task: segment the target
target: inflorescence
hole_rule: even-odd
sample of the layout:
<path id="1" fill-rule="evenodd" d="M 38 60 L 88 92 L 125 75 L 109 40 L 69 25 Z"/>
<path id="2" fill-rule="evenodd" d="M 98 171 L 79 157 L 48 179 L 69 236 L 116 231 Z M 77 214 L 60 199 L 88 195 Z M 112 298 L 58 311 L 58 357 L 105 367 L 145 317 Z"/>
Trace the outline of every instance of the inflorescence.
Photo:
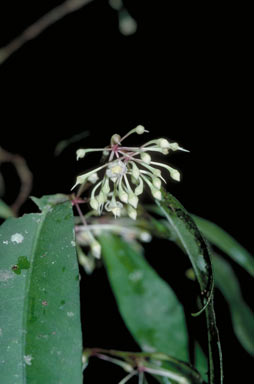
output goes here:
<path id="1" fill-rule="evenodd" d="M 152 152 L 158 152 L 166 155 L 171 151 L 175 151 L 179 150 L 189 152 L 182 148 L 175 142 L 171 143 L 167 140 L 162 138 L 151 140 L 139 147 L 127 147 L 122 145 L 122 142 L 129 136 L 134 133 L 141 134 L 148 132 L 143 126 L 139 125 L 131 130 L 122 138 L 117 134 L 112 135 L 110 146 L 102 148 L 77 149 L 77 160 L 82 159 L 88 152 L 102 152 L 106 162 L 105 164 L 87 173 L 78 176 L 75 184 L 72 189 L 80 184 L 80 192 L 87 182 L 94 184 L 91 194 L 90 201 L 90 205 L 100 216 L 105 208 L 106 212 L 111 212 L 116 218 L 127 213 L 130 218 L 136 221 L 139 197 L 143 192 L 145 183 L 148 186 L 154 198 L 160 200 L 161 198 L 161 183 L 167 181 L 161 176 L 161 171 L 158 167 L 164 168 L 169 172 L 172 179 L 176 181 L 180 181 L 180 173 L 175 169 L 163 163 L 152 161 L 151 156 Z M 105 170 L 102 180 L 98 177 L 98 172 Z"/>

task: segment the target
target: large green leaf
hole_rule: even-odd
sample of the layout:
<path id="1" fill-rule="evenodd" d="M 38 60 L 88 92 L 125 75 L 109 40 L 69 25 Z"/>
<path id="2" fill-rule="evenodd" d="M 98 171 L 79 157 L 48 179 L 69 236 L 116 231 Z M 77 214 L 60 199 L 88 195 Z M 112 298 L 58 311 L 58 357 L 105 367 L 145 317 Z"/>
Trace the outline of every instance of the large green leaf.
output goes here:
<path id="1" fill-rule="evenodd" d="M 243 247 L 231 236 L 221 228 L 215 224 L 207 220 L 197 216 L 191 215 L 199 228 L 204 235 L 211 243 L 215 245 L 229 256 L 236 262 L 243 267 L 246 271 L 250 273 L 251 276 L 254 276 L 254 259 L 252 255 L 250 255 L 248 251 Z"/>
<path id="2" fill-rule="evenodd" d="M 221 256 L 214 254 L 213 257 L 213 262 L 215 277 L 215 283 L 222 293 L 226 299 L 228 303 L 231 313 L 232 317 L 232 322 L 235 333 L 243 347 L 252 355 L 254 355 L 254 317 L 252 312 L 245 302 L 241 294 L 241 290 L 236 276 L 232 268 Z"/>
<path id="3" fill-rule="evenodd" d="M 128 328 L 136 340 L 144 351 L 155 351 L 162 352 L 183 360 L 188 361 L 188 339 L 184 313 L 183 308 L 170 288 L 157 274 L 144 259 L 143 255 L 138 252 L 120 238 L 109 234 L 100 236 L 100 240 L 102 247 L 102 253 L 113 292 L 116 298 L 119 310 Z"/>
<path id="4" fill-rule="evenodd" d="M 163 189 L 162 190 L 162 200 L 157 202 L 158 206 L 159 206 L 172 227 L 175 231 L 184 249 L 189 257 L 199 284 L 203 298 L 203 304 L 205 307 L 208 335 L 209 365 L 209 383 L 219 384 L 223 382 L 222 363 L 221 349 L 218 331 L 216 325 L 216 321 L 213 304 L 213 296 L 212 292 L 213 288 L 213 278 L 212 269 L 209 251 L 203 238 L 192 218 L 184 208 L 173 196 Z"/>
<path id="5" fill-rule="evenodd" d="M 0 314 L 1 342 L 0 346 L 1 382 L 5 384 L 57 384 L 82 383 L 81 357 L 82 351 L 80 315 L 79 284 L 79 275 L 75 249 L 73 216 L 70 201 L 61 204 L 48 206 L 41 213 L 26 215 L 18 219 L 10 218 L 0 227 Z"/>

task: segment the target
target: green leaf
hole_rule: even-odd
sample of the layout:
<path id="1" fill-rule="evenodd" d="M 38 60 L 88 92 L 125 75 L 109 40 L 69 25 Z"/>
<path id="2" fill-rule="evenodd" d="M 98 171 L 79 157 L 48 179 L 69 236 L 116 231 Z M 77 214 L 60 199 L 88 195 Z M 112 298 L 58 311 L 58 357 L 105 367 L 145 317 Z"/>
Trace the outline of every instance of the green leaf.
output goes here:
<path id="1" fill-rule="evenodd" d="M 254 355 L 254 317 L 252 312 L 245 302 L 241 294 L 241 290 L 236 276 L 232 268 L 223 258 L 218 255 L 214 254 L 213 257 L 213 262 L 215 278 L 215 283 L 222 293 L 227 301 L 231 312 L 232 317 L 232 322 L 235 333 L 243 347 L 252 355 Z"/>
<path id="2" fill-rule="evenodd" d="M 68 196 L 63 194 L 55 194 L 53 195 L 46 195 L 40 198 L 39 198 L 32 196 L 31 197 L 32 201 L 38 206 L 40 210 L 48 209 L 58 204 L 60 204 L 69 200 Z"/>
<path id="3" fill-rule="evenodd" d="M 208 335 L 209 365 L 209 383 L 219 384 L 223 382 L 222 359 L 218 330 L 216 326 L 216 321 L 213 304 L 213 279 L 211 263 L 209 251 L 203 238 L 191 217 L 181 204 L 170 194 L 162 188 L 162 200 L 157 202 L 157 204 L 161 209 L 171 226 L 175 231 L 185 250 L 190 259 L 201 290 L 201 294 L 205 292 L 205 297 L 206 301 L 202 301 L 205 307 Z"/>
<path id="4" fill-rule="evenodd" d="M 188 338 L 183 308 L 176 297 L 174 293 L 164 280 L 161 279 L 145 260 L 143 256 L 120 238 L 109 234 L 100 236 L 103 258 L 114 295 L 115 295 L 119 310 L 129 330 L 140 346 L 146 352 L 157 351 L 162 352 L 186 361 L 188 360 Z"/>
<path id="5" fill-rule="evenodd" d="M 6 203 L 1 199 L 0 200 L 0 218 L 6 219 L 15 215 L 13 213 L 12 211 Z"/>
<path id="6" fill-rule="evenodd" d="M 197 369 L 206 380 L 207 380 L 207 369 L 208 365 L 207 358 L 200 345 L 197 341 L 194 341 L 194 350 L 195 366 Z"/>
<path id="7" fill-rule="evenodd" d="M 170 225 L 174 230 L 183 248 L 189 257 L 201 289 L 201 294 L 203 305 L 203 309 L 197 313 L 200 314 L 209 302 L 213 291 L 213 285 L 214 285 L 211 261 L 208 249 L 202 236 L 197 227 L 188 213 L 178 201 L 170 194 L 164 190 L 162 190 L 162 194 L 163 198 L 161 202 L 157 200 L 157 204 L 165 215 Z"/>
<path id="8" fill-rule="evenodd" d="M 6 220 L 0 228 L 0 314 L 1 341 L 0 348 L 1 379 L 4 384 L 54 384 L 58 383 L 67 384 L 82 384 L 82 373 L 81 360 L 82 352 L 79 292 L 79 276 L 73 231 L 74 223 L 70 201 L 46 208 L 41 213 L 25 215 L 19 219 L 13 218 Z"/>
<path id="9" fill-rule="evenodd" d="M 207 220 L 202 218 L 195 215 L 192 215 L 193 218 L 200 230 L 209 241 L 220 249 L 233 259 L 237 263 L 243 267 L 251 276 L 254 276 L 254 259 L 252 255 L 250 255 L 248 251 L 240 245 L 237 241 L 221 228 L 215 224 Z"/>

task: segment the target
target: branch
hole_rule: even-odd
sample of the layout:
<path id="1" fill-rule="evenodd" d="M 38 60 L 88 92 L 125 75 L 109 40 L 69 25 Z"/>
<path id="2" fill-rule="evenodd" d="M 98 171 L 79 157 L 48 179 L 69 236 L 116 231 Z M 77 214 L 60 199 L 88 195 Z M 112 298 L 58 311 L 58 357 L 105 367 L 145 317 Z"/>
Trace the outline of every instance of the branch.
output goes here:
<path id="1" fill-rule="evenodd" d="M 56 7 L 43 16 L 30 26 L 26 29 L 17 37 L 4 47 L 0 49 L 0 65 L 4 63 L 12 54 L 18 50 L 27 42 L 35 38 L 40 34 L 47 28 L 67 15 L 78 10 L 92 1 L 93 0 L 66 0 L 60 5 Z"/>
<path id="2" fill-rule="evenodd" d="M 11 208 L 16 217 L 18 214 L 19 210 L 22 205 L 26 200 L 32 190 L 32 186 L 33 176 L 26 163 L 25 159 L 19 155 L 13 154 L 6 151 L 0 147 L 0 163 L 7 162 L 12 163 L 15 168 L 21 183 L 19 192 L 17 197 L 15 201 L 12 205 Z"/>

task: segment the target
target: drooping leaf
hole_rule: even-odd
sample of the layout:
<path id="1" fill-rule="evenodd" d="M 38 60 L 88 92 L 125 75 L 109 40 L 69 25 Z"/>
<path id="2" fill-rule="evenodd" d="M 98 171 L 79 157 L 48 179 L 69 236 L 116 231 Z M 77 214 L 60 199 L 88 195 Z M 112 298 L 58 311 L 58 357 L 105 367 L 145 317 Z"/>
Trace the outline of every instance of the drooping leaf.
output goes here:
<path id="1" fill-rule="evenodd" d="M 240 286 L 236 276 L 232 268 L 221 256 L 214 254 L 213 257 L 213 262 L 215 277 L 215 284 L 220 290 L 224 296 L 228 303 L 229 307 L 232 317 L 232 322 L 235 333 L 243 347 L 252 355 L 254 355 L 254 317 L 253 313 L 245 302 L 242 296 Z"/>
<path id="2" fill-rule="evenodd" d="M 1 382 L 5 384 L 54 384 L 58 383 L 67 384 L 71 383 L 82 384 L 81 358 L 82 354 L 79 293 L 79 277 L 73 230 L 74 223 L 70 201 L 60 204 L 43 209 L 42 213 L 25 215 L 19 219 L 13 218 L 6 220 L 0 228 L 0 315 L 1 341 L 0 346 Z"/>
<path id="3" fill-rule="evenodd" d="M 109 280 L 118 305 L 119 310 L 129 330 L 140 346 L 143 351 L 156 351 L 165 353 L 174 356 L 179 359 L 188 361 L 188 338 L 183 307 L 177 299 L 174 293 L 166 283 L 157 274 L 144 259 L 143 255 L 137 252 L 128 244 L 119 237 L 108 234 L 100 236 L 103 259 L 106 267 Z"/>
<path id="4" fill-rule="evenodd" d="M 173 196 L 163 189 L 162 192 L 162 200 L 157 202 L 158 206 L 159 206 L 172 227 L 175 231 L 186 253 L 189 257 L 202 293 L 206 292 L 203 304 L 205 308 L 207 324 L 208 336 L 209 366 L 209 383 L 214 384 L 223 383 L 222 359 L 220 343 L 213 304 L 213 279 L 211 261 L 209 251 L 203 238 L 192 218 L 184 208 Z"/>
<path id="5" fill-rule="evenodd" d="M 162 194 L 163 198 L 162 201 L 157 201 L 158 205 L 174 230 L 190 260 L 201 289 L 201 294 L 203 305 L 202 311 L 208 303 L 212 294 L 214 284 L 211 261 L 208 249 L 202 236 L 197 227 L 188 213 L 178 201 L 170 194 L 164 190 L 162 190 Z"/>
<path id="6" fill-rule="evenodd" d="M 220 249 L 233 259 L 237 263 L 243 267 L 251 276 L 254 276 L 254 257 L 231 236 L 225 231 L 214 223 L 202 218 L 195 215 L 192 215 L 193 218 L 200 230 L 209 241 Z"/>
<path id="7" fill-rule="evenodd" d="M 0 218 L 6 219 L 10 217 L 14 216 L 13 212 L 9 206 L 1 199 L 0 200 Z"/>

